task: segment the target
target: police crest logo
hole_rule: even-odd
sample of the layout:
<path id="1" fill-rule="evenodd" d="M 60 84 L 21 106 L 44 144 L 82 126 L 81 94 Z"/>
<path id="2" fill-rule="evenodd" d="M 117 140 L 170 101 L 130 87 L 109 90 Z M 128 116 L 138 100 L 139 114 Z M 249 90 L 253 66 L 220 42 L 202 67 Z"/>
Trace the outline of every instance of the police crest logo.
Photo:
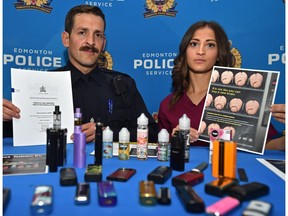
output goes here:
<path id="1" fill-rule="evenodd" d="M 105 51 L 106 52 L 102 52 L 99 57 L 98 62 L 99 66 L 105 68 L 112 70 L 113 64 L 113 60 L 111 54 L 109 52 Z"/>
<path id="2" fill-rule="evenodd" d="M 39 10 L 43 12 L 50 13 L 51 13 L 52 9 L 53 9 L 50 5 L 52 1 L 53 0 L 16 0 L 18 1 L 14 3 L 15 8 L 18 10 L 25 10 L 29 9 L 34 10 Z"/>
<path id="3" fill-rule="evenodd" d="M 148 18 L 150 17 L 162 15 L 166 16 L 170 16 L 175 17 L 177 12 L 176 10 L 175 12 L 175 8 L 177 5 L 178 4 L 173 1 L 175 0 L 146 0 L 146 4 L 144 5 L 145 9 L 144 18 Z"/>
<path id="4" fill-rule="evenodd" d="M 242 57 L 240 51 L 234 47 L 232 48 L 230 49 L 232 50 L 230 50 L 232 54 L 235 58 L 235 66 L 233 67 L 240 68 L 242 64 Z M 230 46 L 232 46 L 232 42 L 230 39 L 229 43 L 230 41 Z"/>

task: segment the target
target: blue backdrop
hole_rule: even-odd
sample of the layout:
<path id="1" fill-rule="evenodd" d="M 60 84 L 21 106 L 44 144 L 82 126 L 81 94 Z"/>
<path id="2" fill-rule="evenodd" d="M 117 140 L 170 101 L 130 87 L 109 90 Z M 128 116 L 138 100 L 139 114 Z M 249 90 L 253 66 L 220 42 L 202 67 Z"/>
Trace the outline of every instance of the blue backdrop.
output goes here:
<path id="1" fill-rule="evenodd" d="M 160 101 L 170 92 L 171 82 L 171 72 L 173 65 L 173 60 L 177 54 L 179 44 L 188 27 L 193 23 L 199 20 L 213 20 L 222 25 L 231 41 L 233 52 L 236 56 L 238 66 L 244 68 L 280 71 L 280 78 L 275 103 L 285 103 L 285 4 L 283 0 L 165 0 L 104 0 L 92 1 L 74 0 L 64 1 L 48 0 L 44 1 L 36 0 L 32 1 L 24 0 L 4 0 L 3 5 L 3 97 L 11 100 L 10 87 L 11 89 L 10 68 L 18 68 L 38 70 L 51 70 L 66 64 L 66 53 L 61 41 L 61 33 L 64 28 L 65 15 L 71 7 L 80 4 L 87 4 L 99 6 L 106 13 L 107 25 L 106 33 L 107 39 L 106 53 L 103 58 L 107 67 L 129 74 L 134 78 L 151 114 L 158 111 Z M 284 130 L 284 125 L 272 120 L 278 131 Z"/>

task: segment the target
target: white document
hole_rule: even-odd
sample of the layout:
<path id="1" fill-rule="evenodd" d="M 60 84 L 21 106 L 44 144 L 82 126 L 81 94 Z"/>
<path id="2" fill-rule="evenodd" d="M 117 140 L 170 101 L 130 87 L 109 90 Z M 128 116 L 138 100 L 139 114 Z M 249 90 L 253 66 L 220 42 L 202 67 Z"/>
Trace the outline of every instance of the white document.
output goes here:
<path id="1" fill-rule="evenodd" d="M 73 101 L 70 71 L 56 71 L 52 72 L 17 69 L 11 69 L 12 102 L 21 109 L 21 118 L 17 119 L 13 118 L 13 132 L 14 146 L 41 145 L 46 145 L 46 128 L 53 128 L 53 113 L 57 104 L 60 107 L 61 117 L 61 129 L 67 128 L 67 143 L 71 142 L 70 137 L 73 132 L 74 122 Z"/>

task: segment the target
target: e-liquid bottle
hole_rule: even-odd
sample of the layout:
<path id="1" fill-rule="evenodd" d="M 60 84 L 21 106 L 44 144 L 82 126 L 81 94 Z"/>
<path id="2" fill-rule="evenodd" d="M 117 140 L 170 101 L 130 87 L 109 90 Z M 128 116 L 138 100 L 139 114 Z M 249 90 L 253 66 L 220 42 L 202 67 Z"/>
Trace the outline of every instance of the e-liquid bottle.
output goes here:
<path id="1" fill-rule="evenodd" d="M 130 133 L 127 128 L 124 127 L 120 130 L 119 135 L 119 143 L 118 156 L 119 160 L 128 160 L 130 157 Z"/>
<path id="2" fill-rule="evenodd" d="M 181 137 L 182 135 L 185 143 L 185 162 L 189 162 L 190 152 L 190 135 L 190 119 L 186 116 L 188 115 L 184 114 L 183 115 L 179 120 L 179 130 Z"/>
<path id="3" fill-rule="evenodd" d="M 148 157 L 148 119 L 143 112 L 138 118 L 137 121 L 138 126 L 137 129 L 137 158 L 141 160 L 146 160 Z"/>
<path id="4" fill-rule="evenodd" d="M 166 129 L 163 128 L 158 134 L 158 142 L 157 159 L 160 161 L 168 161 L 169 145 L 169 134 Z"/>
<path id="5" fill-rule="evenodd" d="M 108 125 L 103 132 L 103 157 L 107 158 L 111 158 L 113 155 L 113 132 L 109 127 Z"/>
<path id="6" fill-rule="evenodd" d="M 55 111 L 53 113 L 53 129 L 57 130 L 61 129 L 61 114 L 59 106 L 55 106 Z"/>

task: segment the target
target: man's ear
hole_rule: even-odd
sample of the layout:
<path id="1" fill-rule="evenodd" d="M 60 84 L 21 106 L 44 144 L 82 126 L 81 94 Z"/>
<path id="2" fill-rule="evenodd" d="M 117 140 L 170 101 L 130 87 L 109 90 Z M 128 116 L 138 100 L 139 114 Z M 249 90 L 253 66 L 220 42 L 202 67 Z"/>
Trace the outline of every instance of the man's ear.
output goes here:
<path id="1" fill-rule="evenodd" d="M 106 37 L 104 37 L 103 44 L 102 51 L 104 51 L 106 46 Z"/>
<path id="2" fill-rule="evenodd" d="M 62 42 L 64 46 L 64 47 L 68 48 L 69 46 L 69 33 L 68 33 L 64 31 L 63 33 L 62 31 L 61 39 L 62 37 Z"/>

